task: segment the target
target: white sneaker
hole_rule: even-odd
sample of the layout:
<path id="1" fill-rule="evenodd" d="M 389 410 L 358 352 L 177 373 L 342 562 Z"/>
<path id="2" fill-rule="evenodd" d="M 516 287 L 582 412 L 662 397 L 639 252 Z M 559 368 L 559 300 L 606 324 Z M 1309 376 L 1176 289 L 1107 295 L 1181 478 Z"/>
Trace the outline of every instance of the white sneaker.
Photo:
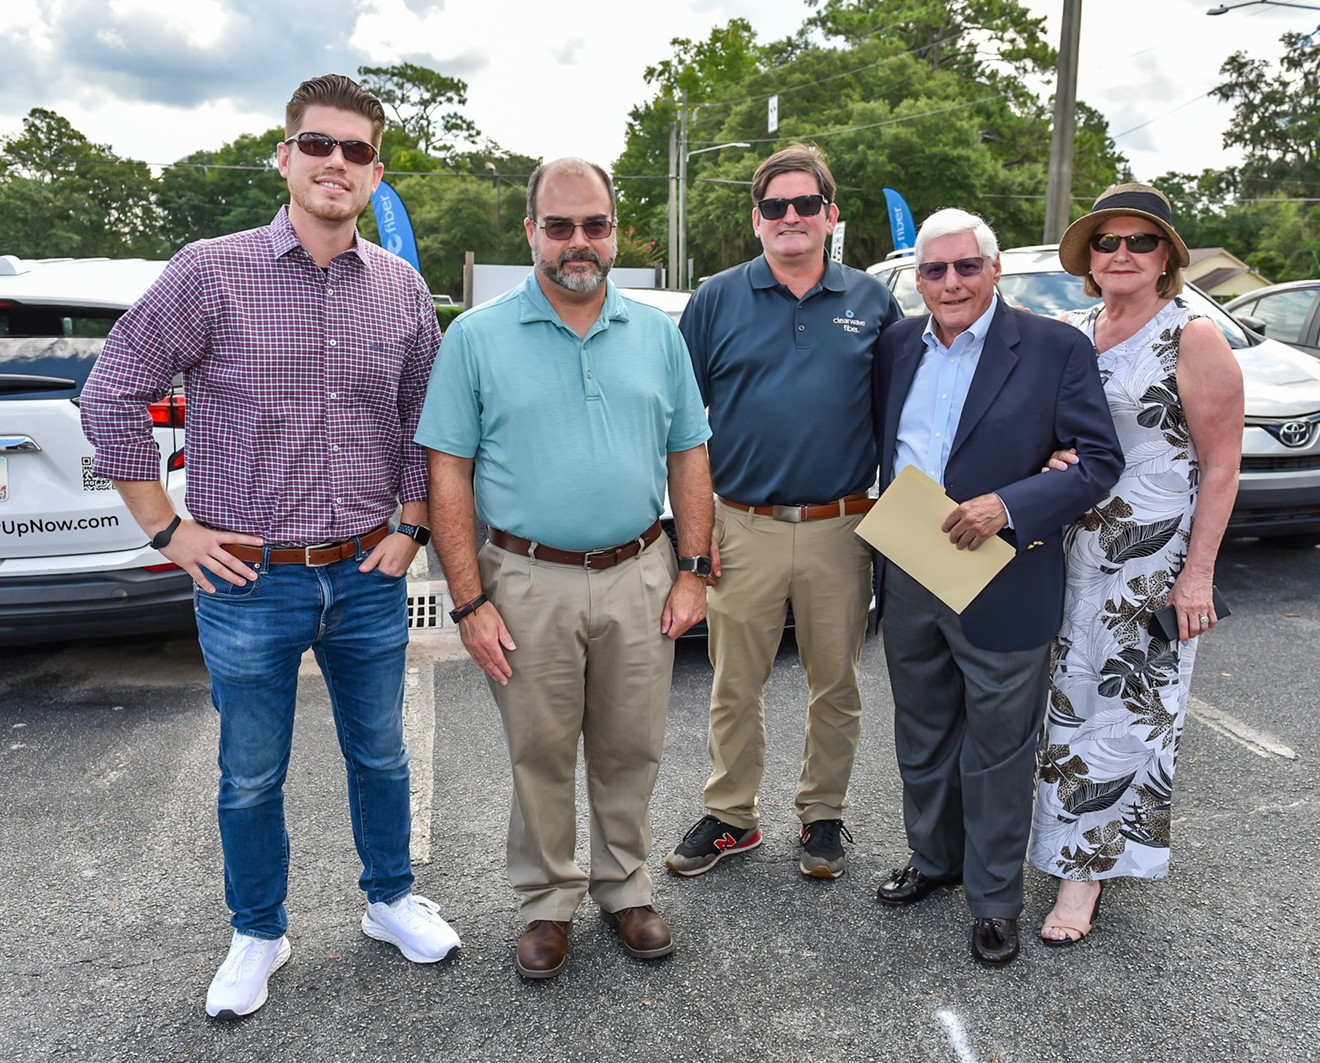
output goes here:
<path id="1" fill-rule="evenodd" d="M 213 979 L 207 992 L 206 1013 L 212 1017 L 238 1018 L 254 1012 L 266 1002 L 268 977 L 285 964 L 291 956 L 291 947 L 286 937 L 275 939 L 261 939 L 235 931 L 228 954 Z"/>
<path id="2" fill-rule="evenodd" d="M 415 894 L 408 894 L 390 904 L 379 902 L 369 903 L 362 919 L 362 931 L 370 937 L 395 945 L 408 960 L 418 963 L 432 963 L 445 959 L 461 946 L 458 935 L 440 915 L 438 905 L 426 898 Z"/>

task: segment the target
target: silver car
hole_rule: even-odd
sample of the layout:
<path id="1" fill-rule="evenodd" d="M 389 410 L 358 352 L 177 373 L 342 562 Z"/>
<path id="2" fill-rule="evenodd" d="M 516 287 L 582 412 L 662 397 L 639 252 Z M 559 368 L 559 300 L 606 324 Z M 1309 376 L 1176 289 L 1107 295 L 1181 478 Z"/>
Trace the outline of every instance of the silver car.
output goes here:
<path id="1" fill-rule="evenodd" d="M 1245 422 L 1239 491 L 1228 529 L 1229 536 L 1269 537 L 1281 545 L 1312 546 L 1320 542 L 1320 362 L 1275 340 L 1253 334 L 1203 292 L 1189 284 L 1182 294 L 1195 311 L 1211 319 L 1224 334 L 1242 368 L 1245 392 Z M 1053 316 L 1097 302 L 1082 292 L 1082 279 L 1064 272 L 1054 245 L 1005 249 L 1001 254 L 1000 294 L 1008 303 Z M 867 270 L 888 285 L 905 313 L 910 315 L 926 312 L 915 286 L 915 261 L 910 253 L 897 253 Z"/>
<path id="2" fill-rule="evenodd" d="M 93 449 L 80 428 L 78 397 L 112 323 L 157 278 L 165 262 L 97 259 L 24 260 L 0 255 L 0 645 L 153 632 L 188 631 L 192 626 L 192 583 L 187 574 L 153 549 L 110 483 L 91 472 Z M 181 391 L 149 408 L 162 461 L 161 475 L 177 511 L 184 512 L 184 409 Z"/>

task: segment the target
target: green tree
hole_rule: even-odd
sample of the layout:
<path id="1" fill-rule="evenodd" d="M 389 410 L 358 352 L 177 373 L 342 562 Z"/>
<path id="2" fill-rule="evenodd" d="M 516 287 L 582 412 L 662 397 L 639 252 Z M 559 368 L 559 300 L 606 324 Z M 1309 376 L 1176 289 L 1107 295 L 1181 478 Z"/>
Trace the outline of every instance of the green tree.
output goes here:
<path id="1" fill-rule="evenodd" d="M 692 160 L 687 198 L 688 246 L 698 277 L 756 254 L 760 248 L 751 230 L 748 184 L 758 162 L 793 139 L 814 143 L 823 150 L 840 185 L 839 204 L 848 226 L 845 261 L 866 266 L 892 249 L 883 187 L 893 187 L 906 197 L 918 220 L 939 207 L 957 205 L 982 212 L 1006 245 L 1037 242 L 1043 221 L 1051 125 L 1051 106 L 1030 87 L 1051 72 L 1058 58 L 1043 38 L 1043 22 L 1012 0 L 817 0 L 815 12 L 793 38 L 758 46 L 748 25 L 734 23 L 699 46 L 678 39 L 674 58 L 647 71 L 659 91 L 655 101 L 633 110 L 626 151 L 616 167 L 630 210 L 623 217 L 647 237 L 665 233 L 667 138 L 677 90 L 695 84 L 698 97 L 689 96 L 690 147 L 748 141 L 750 149 L 729 148 Z M 1074 175 L 1077 186 L 1099 192 L 1127 169 L 1098 111 L 1079 104 Z M 766 100 L 778 95 L 779 128 L 774 135 L 766 131 Z"/>
<path id="2" fill-rule="evenodd" d="M 31 256 L 149 256 L 161 253 L 160 219 L 154 200 L 154 182 L 145 163 L 116 156 L 108 146 L 92 143 L 66 119 L 49 109 L 33 108 L 24 119 L 21 131 L 0 141 L 0 245 L 7 253 Z"/>
<path id="3" fill-rule="evenodd" d="M 258 134 L 246 134 L 214 151 L 196 151 L 167 168 L 160 179 L 158 202 L 164 218 L 163 232 L 172 252 L 190 241 L 267 225 L 281 205 L 288 201 L 287 185 L 275 166 L 275 146 L 285 135 L 282 125 Z"/>
<path id="4" fill-rule="evenodd" d="M 476 126 L 459 111 L 444 108 L 465 106 L 467 102 L 467 84 L 460 79 L 448 77 L 434 70 L 412 63 L 401 63 L 382 67 L 359 67 L 361 84 L 378 97 L 397 122 L 397 126 L 410 146 L 429 156 L 448 159 L 456 153 L 459 145 L 476 141 L 481 136 Z"/>

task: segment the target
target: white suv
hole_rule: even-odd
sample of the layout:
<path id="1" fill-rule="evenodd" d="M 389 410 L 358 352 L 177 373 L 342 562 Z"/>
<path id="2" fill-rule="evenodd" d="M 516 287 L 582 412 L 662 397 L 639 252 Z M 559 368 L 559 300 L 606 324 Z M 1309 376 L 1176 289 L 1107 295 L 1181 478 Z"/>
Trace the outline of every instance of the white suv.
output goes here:
<path id="1" fill-rule="evenodd" d="M 109 482 L 91 473 L 93 449 L 80 428 L 79 395 L 112 323 L 151 285 L 166 263 L 159 261 L 91 259 L 22 260 L 0 255 L 0 645 L 187 630 L 192 626 L 191 579 L 152 548 Z M 161 475 L 177 511 L 184 512 L 184 407 L 181 387 L 150 409 L 162 461 Z"/>

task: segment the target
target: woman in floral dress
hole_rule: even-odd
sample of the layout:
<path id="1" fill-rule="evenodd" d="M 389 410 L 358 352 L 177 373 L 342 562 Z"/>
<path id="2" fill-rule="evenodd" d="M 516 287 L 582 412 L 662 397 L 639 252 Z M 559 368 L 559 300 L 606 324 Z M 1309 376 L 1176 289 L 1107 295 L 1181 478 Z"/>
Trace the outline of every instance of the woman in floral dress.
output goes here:
<path id="1" fill-rule="evenodd" d="M 1060 880 L 1056 905 L 1045 919 L 1040 936 L 1047 944 L 1070 945 L 1089 934 L 1105 879 L 1117 877 L 1157 878 L 1168 874 L 1172 779 L 1199 636 L 1217 623 L 1211 595 L 1216 557 L 1236 495 L 1243 423 L 1242 377 L 1226 340 L 1210 320 L 1193 315 L 1178 295 L 1188 257 L 1164 195 L 1148 185 L 1122 184 L 1103 192 L 1089 213 L 1070 226 L 1060 245 L 1060 260 L 1102 303 L 1067 318 L 1093 339 L 1127 467 L 1110 495 L 1075 523 L 1066 536 L 1068 575 L 1065 614 L 1057 645 L 1046 738 L 1042 750 L 1030 863 Z M 1151 624 L 1151 616 L 1167 604 L 1176 607 L 1178 638 L 1168 643 Z"/>

